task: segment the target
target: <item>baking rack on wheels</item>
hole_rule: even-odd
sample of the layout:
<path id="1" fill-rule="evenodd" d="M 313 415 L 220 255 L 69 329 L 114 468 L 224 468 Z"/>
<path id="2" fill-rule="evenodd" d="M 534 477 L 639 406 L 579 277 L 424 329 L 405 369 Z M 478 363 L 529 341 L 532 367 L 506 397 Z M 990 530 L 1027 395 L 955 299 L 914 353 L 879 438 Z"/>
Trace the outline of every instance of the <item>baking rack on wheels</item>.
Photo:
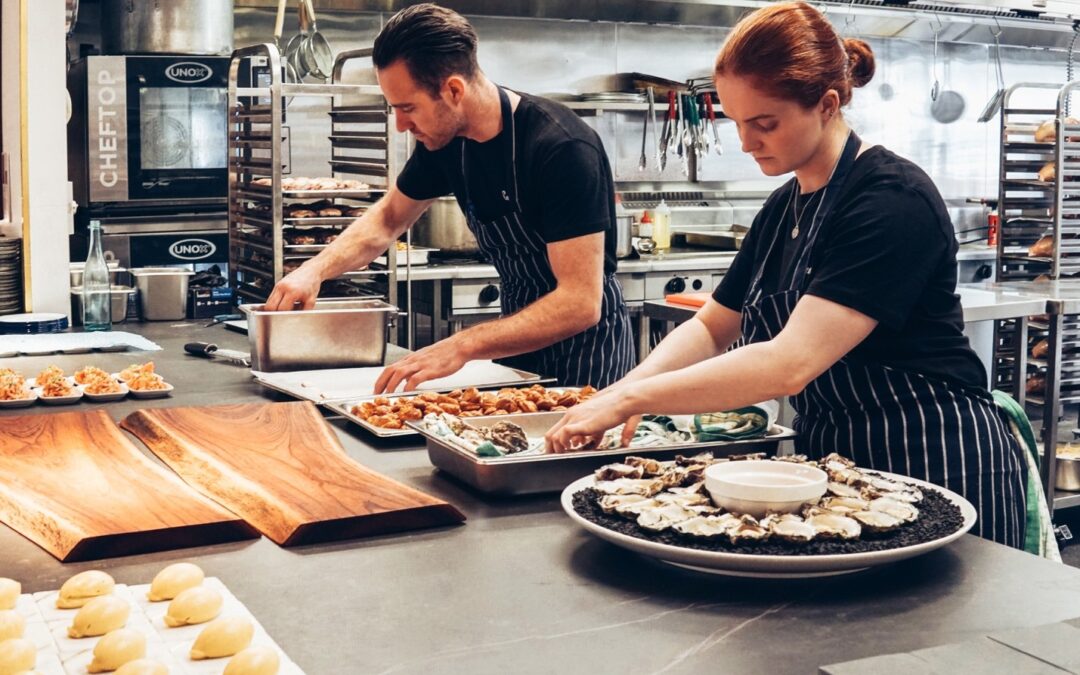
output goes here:
<path id="1" fill-rule="evenodd" d="M 1023 83 L 1008 88 L 1002 102 L 999 213 L 1001 226 L 997 252 L 999 282 L 1067 279 L 1080 273 L 1080 124 L 1068 116 L 1069 102 L 1080 87 L 1080 81 L 1065 84 Z M 1031 412 L 1038 409 L 1042 415 L 1043 475 L 1051 508 L 1080 505 L 1080 495 L 1054 499 L 1058 423 L 1065 404 L 1080 403 L 1080 302 L 1057 300 L 1058 289 L 1049 298 L 1047 314 L 997 323 L 995 331 L 996 356 L 991 381 L 995 387 L 1010 392 Z M 1041 107 L 1026 107 L 1031 100 L 1038 100 Z"/>
<path id="2" fill-rule="evenodd" d="M 391 113 L 377 85 L 342 84 L 341 76 L 347 62 L 370 56 L 371 49 L 343 52 L 336 58 L 330 84 L 309 84 L 284 82 L 284 61 L 275 44 L 261 44 L 237 50 L 232 57 L 229 74 L 228 156 L 229 160 L 229 278 L 242 302 L 263 303 L 278 280 L 320 252 L 386 191 L 395 172 Z M 350 271 L 324 284 L 319 297 L 382 297 L 397 305 L 397 254 L 386 255 L 384 265 Z M 291 176 L 290 139 L 305 143 L 325 137 L 327 163 L 324 177 Z M 324 107 L 327 118 L 318 113 Z"/>

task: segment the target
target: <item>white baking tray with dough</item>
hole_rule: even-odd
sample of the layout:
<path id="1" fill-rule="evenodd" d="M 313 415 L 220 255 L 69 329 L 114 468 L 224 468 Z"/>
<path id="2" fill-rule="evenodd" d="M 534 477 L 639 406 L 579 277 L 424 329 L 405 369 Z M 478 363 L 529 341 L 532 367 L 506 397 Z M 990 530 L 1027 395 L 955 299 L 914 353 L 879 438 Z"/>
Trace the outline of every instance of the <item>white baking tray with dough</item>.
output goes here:
<path id="1" fill-rule="evenodd" d="M 0 672 L 30 670 L 41 675 L 87 675 L 91 673 L 115 673 L 119 675 L 299 675 L 303 675 L 252 614 L 217 577 L 205 577 L 197 566 L 182 562 L 163 569 L 152 583 L 132 586 L 117 584 L 105 572 L 89 571 L 73 576 L 61 589 L 24 595 L 17 581 L 0 578 Z"/>

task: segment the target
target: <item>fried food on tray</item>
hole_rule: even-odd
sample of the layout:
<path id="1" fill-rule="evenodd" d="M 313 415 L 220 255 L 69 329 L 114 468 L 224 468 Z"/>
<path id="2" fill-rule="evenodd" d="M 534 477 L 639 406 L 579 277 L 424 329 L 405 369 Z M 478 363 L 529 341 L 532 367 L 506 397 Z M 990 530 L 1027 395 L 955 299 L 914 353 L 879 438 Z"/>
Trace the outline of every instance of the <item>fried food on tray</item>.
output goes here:
<path id="1" fill-rule="evenodd" d="M 426 414 L 445 413 L 462 417 L 492 416 L 521 413 L 565 410 L 591 397 L 598 390 L 588 385 L 579 389 L 550 390 L 538 384 L 525 388 L 504 388 L 497 391 L 481 392 L 474 387 L 445 393 L 426 392 L 415 396 L 391 398 L 380 396 L 351 407 L 351 413 L 377 427 L 389 429 L 402 429 L 406 420 L 421 420 Z"/>
<path id="2" fill-rule="evenodd" d="M 111 376 L 106 372 L 98 367 L 91 366 L 87 366 L 74 373 L 74 379 L 77 384 L 85 385 L 102 380 L 112 380 Z"/>

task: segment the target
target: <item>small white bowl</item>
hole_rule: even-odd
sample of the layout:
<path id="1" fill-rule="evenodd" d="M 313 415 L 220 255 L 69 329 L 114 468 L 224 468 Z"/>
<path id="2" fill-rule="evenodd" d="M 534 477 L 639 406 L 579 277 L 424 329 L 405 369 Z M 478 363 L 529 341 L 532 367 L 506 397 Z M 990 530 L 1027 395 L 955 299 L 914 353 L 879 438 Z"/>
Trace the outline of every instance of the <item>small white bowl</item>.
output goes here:
<path id="1" fill-rule="evenodd" d="M 705 487 L 712 500 L 717 506 L 739 514 L 748 514 L 758 518 L 770 513 L 784 513 L 798 511 L 804 504 L 815 502 L 823 496 L 827 487 L 827 474 L 819 468 L 802 463 L 765 460 L 741 460 L 712 464 L 705 469 Z"/>
<path id="2" fill-rule="evenodd" d="M 162 398 L 170 396 L 174 388 L 171 384 L 165 383 L 165 387 L 160 389 L 149 389 L 143 390 L 131 389 L 129 385 L 127 385 L 131 396 L 138 399 L 151 399 Z"/>

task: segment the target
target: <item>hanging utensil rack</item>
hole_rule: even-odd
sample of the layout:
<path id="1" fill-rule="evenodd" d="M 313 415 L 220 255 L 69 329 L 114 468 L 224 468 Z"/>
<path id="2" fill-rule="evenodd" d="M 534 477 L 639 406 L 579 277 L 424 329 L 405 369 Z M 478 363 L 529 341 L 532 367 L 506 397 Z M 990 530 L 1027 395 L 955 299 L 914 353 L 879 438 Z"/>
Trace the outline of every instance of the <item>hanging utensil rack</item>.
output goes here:
<path id="1" fill-rule="evenodd" d="M 295 244 L 298 233 L 317 232 L 322 236 L 342 231 L 356 218 L 343 211 L 366 208 L 386 192 L 394 171 L 390 111 L 377 85 L 342 84 L 339 78 L 347 61 L 370 56 L 370 49 L 340 53 L 335 61 L 330 84 L 304 84 L 283 82 L 284 60 L 276 45 L 266 43 L 234 51 L 229 73 L 229 278 L 241 300 L 263 303 L 276 283 L 291 270 L 326 247 L 324 243 Z M 287 142 L 284 122 L 290 100 L 313 98 L 325 100 L 332 127 L 328 141 L 330 176 L 338 180 L 338 173 L 363 182 L 368 187 L 326 190 L 284 190 Z M 385 269 L 356 269 L 324 284 L 320 297 L 383 296 L 392 304 L 398 304 L 396 243 L 387 256 Z M 315 199 L 342 210 L 342 216 L 292 218 L 288 207 L 308 204 Z"/>

